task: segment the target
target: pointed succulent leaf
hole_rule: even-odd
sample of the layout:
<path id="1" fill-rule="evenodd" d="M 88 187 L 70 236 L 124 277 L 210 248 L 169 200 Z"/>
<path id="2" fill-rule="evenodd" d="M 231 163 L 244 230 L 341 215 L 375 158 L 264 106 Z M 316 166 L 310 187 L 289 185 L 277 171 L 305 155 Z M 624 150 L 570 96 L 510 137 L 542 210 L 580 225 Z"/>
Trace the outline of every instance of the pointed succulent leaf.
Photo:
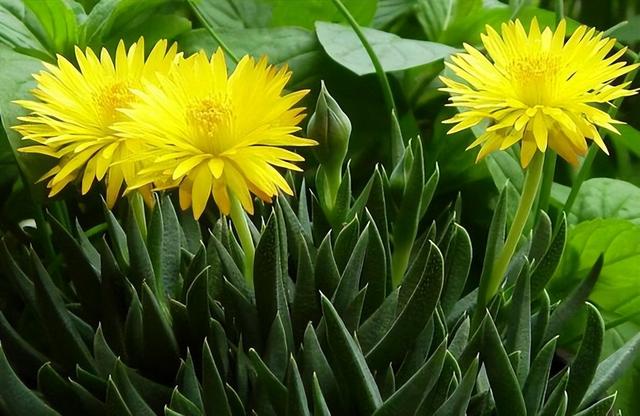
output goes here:
<path id="1" fill-rule="evenodd" d="M 478 371 L 478 359 L 476 358 L 469 367 L 461 381 L 455 390 L 435 413 L 434 416 L 464 416 L 467 414 L 467 410 L 473 389 L 474 388 Z"/>
<path id="2" fill-rule="evenodd" d="M 571 365 L 571 371 L 567 385 L 568 402 L 567 411 L 571 414 L 577 410 L 583 399 L 593 379 L 597 369 L 603 345 L 604 337 L 604 323 L 600 314 L 595 306 L 587 303 L 587 317 L 584 334 L 579 348 Z"/>
<path id="3" fill-rule="evenodd" d="M 443 279 L 443 257 L 435 244 L 431 243 L 429 258 L 422 274 L 420 281 L 411 295 L 405 307 L 399 312 L 396 320 L 389 330 L 367 355 L 367 361 L 373 368 L 379 368 L 389 362 L 401 358 L 406 345 L 412 342 L 426 325 L 434 310 L 441 291 Z"/>
<path id="4" fill-rule="evenodd" d="M 154 416 L 155 412 L 150 408 L 133 385 L 130 380 L 127 374 L 126 367 L 118 360 L 115 367 L 115 372 L 111 377 L 127 407 L 133 415 L 148 416 Z"/>
<path id="5" fill-rule="evenodd" d="M 313 405 L 314 413 L 313 411 L 314 416 L 331 416 L 331 413 L 324 398 L 319 382 L 314 372 L 312 383 L 312 389 L 313 399 L 314 407 Z"/>
<path id="6" fill-rule="evenodd" d="M 605 416 L 610 415 L 614 405 L 616 398 L 617 393 L 606 397 L 583 410 L 575 414 L 575 416 Z"/>
<path id="7" fill-rule="evenodd" d="M 333 252 L 331 240 L 331 234 L 327 234 L 322 241 L 319 248 L 314 268 L 314 275 L 316 282 L 317 288 L 328 296 L 332 296 L 336 289 L 340 280 L 340 274 Z"/>
<path id="8" fill-rule="evenodd" d="M 368 414 L 376 410 L 383 403 L 374 379 L 358 346 L 346 328 L 332 304 L 326 297 L 322 296 L 322 307 L 327 329 L 327 336 L 330 348 L 336 361 L 334 368 L 342 377 L 349 390 L 354 396 L 356 405 L 363 413 Z"/>
<path id="9" fill-rule="evenodd" d="M 384 403 L 374 414 L 374 416 L 388 416 L 406 414 L 414 414 L 425 396 L 429 393 L 436 383 L 442 369 L 446 353 L 446 343 L 442 342 L 425 364 L 420 369 L 389 398 Z"/>
<path id="10" fill-rule="evenodd" d="M 385 300 L 387 293 L 387 286 L 391 285 L 387 282 L 388 276 L 387 272 L 388 268 L 386 250 L 378 226 L 367 209 L 366 213 L 370 233 L 361 277 L 362 282 L 368 286 L 367 295 L 364 302 L 362 318 L 365 319 L 371 315 Z"/>
<path id="11" fill-rule="evenodd" d="M 354 219 L 340 228 L 340 230 L 336 238 L 333 250 L 335 261 L 339 270 L 344 270 L 361 235 L 360 232 L 360 220 L 355 216 Z"/>
<path id="12" fill-rule="evenodd" d="M 272 405 L 277 414 L 285 414 L 287 406 L 287 388 L 269 368 L 254 349 L 249 349 L 249 358 L 257 375 L 258 381 L 265 389 Z"/>
<path id="13" fill-rule="evenodd" d="M 42 264 L 38 256 L 32 250 L 31 257 L 35 270 L 35 297 L 40 318 L 43 323 L 49 337 L 58 341 L 51 344 L 60 363 L 69 371 L 75 367 L 76 363 L 93 370 L 94 366 L 90 352 L 73 322 L 71 314 L 66 307 L 60 293 Z"/>
<path id="14" fill-rule="evenodd" d="M 151 372 L 160 374 L 161 376 L 172 377 L 177 369 L 178 365 L 178 347 L 176 339 L 172 331 L 167 315 L 162 309 L 148 285 L 143 282 L 142 289 L 142 315 L 144 359 L 143 362 L 146 369 Z M 159 362 L 163 363 L 163 366 L 156 366 Z"/>
<path id="15" fill-rule="evenodd" d="M 561 222 L 558 225 L 551 242 L 545 253 L 538 262 L 531 275 L 531 292 L 532 298 L 536 298 L 541 291 L 545 288 L 558 266 L 562 256 L 566 242 L 567 232 L 567 225 L 566 218 L 563 213 Z"/>
<path id="16" fill-rule="evenodd" d="M 498 415 L 524 416 L 526 413 L 525 403 L 519 385 L 518 380 L 509 360 L 505 348 L 502 343 L 500 336 L 492 319 L 488 316 L 485 320 L 485 325 L 484 334 L 481 351 L 481 357 L 484 363 L 493 394 L 495 399 Z"/>
<path id="17" fill-rule="evenodd" d="M 511 310 L 507 330 L 505 346 L 508 352 L 513 352 L 517 351 L 521 352 L 519 364 L 515 369 L 518 380 L 522 387 L 529 372 L 529 367 L 531 351 L 531 305 L 530 290 L 529 267 L 526 262 L 518 277 L 511 301 Z"/>
<path id="18" fill-rule="evenodd" d="M 354 248 L 350 251 L 351 255 L 345 267 L 333 297 L 332 302 L 339 314 L 343 315 L 349 305 L 357 295 L 360 285 L 361 274 L 365 258 L 369 236 L 369 224 L 360 235 Z"/>
<path id="19" fill-rule="evenodd" d="M 292 347 L 293 341 L 291 323 L 285 291 L 284 280 L 287 276 L 283 276 L 281 263 L 286 260 L 281 257 L 279 231 L 276 214 L 272 212 L 255 251 L 254 266 L 255 273 L 254 286 L 256 298 L 256 306 L 262 333 L 266 335 L 269 331 L 276 316 L 279 312 L 287 338 L 287 346 Z"/>
<path id="20" fill-rule="evenodd" d="M 107 231 L 115 255 L 119 265 L 122 268 L 127 268 L 129 264 L 129 254 L 128 249 L 127 236 L 119 222 L 103 200 L 103 209 L 107 225 Z"/>
<path id="21" fill-rule="evenodd" d="M 313 265 L 306 242 L 303 239 L 298 247 L 298 266 L 296 275 L 297 279 L 295 287 L 293 304 L 291 310 L 291 314 L 294 339 L 297 343 L 301 340 L 306 327 L 309 322 L 317 322 L 320 315 L 319 296 L 316 287 L 313 272 Z"/>
<path id="22" fill-rule="evenodd" d="M 78 407 L 78 399 L 75 391 L 68 380 L 64 378 L 52 367 L 51 363 L 45 363 L 39 370 L 37 374 L 37 384 L 38 390 L 54 408 L 65 414 L 77 414 L 79 410 Z M 81 409 L 86 412 L 91 409 Z M 21 398 L 13 398 L 16 400 Z"/>
<path id="23" fill-rule="evenodd" d="M 231 416 L 231 411 L 222 379 L 220 373 L 214 360 L 207 340 L 203 342 L 202 359 L 202 394 L 206 416 Z"/>
<path id="24" fill-rule="evenodd" d="M 296 416 L 310 416 L 309 407 L 302 380 L 295 360 L 292 355 L 289 360 L 289 364 L 287 386 L 288 393 L 287 410 L 287 415 Z"/>
<path id="25" fill-rule="evenodd" d="M 470 237 L 465 229 L 457 224 L 453 224 L 454 231 L 452 241 L 448 247 L 444 256 L 445 260 L 444 286 L 440 302 L 444 311 L 448 314 L 453 308 L 455 304 L 460 298 L 463 292 L 471 265 L 472 257 L 472 249 Z"/>
<path id="26" fill-rule="evenodd" d="M 536 415 L 541 406 L 544 396 L 547 389 L 547 385 L 553 358 L 555 353 L 557 338 L 553 338 L 540 350 L 533 361 L 523 389 L 523 394 L 528 415 Z"/>
<path id="27" fill-rule="evenodd" d="M 599 364 L 592 382 L 583 400 L 582 407 L 594 401 L 606 392 L 631 366 L 636 359 L 640 350 L 640 334 L 637 334 L 616 351 Z"/>
<path id="28" fill-rule="evenodd" d="M 589 297 L 601 273 L 604 262 L 604 257 L 601 253 L 587 276 L 579 285 L 575 287 L 569 295 L 563 299 L 561 303 L 555 309 L 551 315 L 547 329 L 546 336 L 548 338 L 559 335 L 565 324 L 581 310 L 584 303 Z"/>

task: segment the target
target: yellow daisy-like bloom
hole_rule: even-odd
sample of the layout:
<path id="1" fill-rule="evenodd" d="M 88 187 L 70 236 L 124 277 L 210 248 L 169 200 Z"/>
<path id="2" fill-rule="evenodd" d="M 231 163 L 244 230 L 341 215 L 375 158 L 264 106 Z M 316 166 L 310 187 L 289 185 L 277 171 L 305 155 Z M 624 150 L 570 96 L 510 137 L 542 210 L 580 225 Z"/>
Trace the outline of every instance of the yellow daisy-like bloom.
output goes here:
<path id="1" fill-rule="evenodd" d="M 454 133 L 488 120 L 489 127 L 469 148 L 481 145 L 478 160 L 493 151 L 502 150 L 521 142 L 521 165 L 526 168 L 537 150 L 544 153 L 548 146 L 570 163 L 576 164 L 579 157 L 587 152 L 587 139 L 593 140 L 603 151 L 608 152 L 597 128 L 601 127 L 618 134 L 613 124 L 620 123 L 599 108 L 617 98 L 633 94 L 637 91 L 625 89 L 630 84 L 612 85 L 613 80 L 635 69 L 638 65 L 627 65 L 623 62 L 615 62 L 626 52 L 622 49 L 607 58 L 616 41 L 581 25 L 565 43 L 566 21 L 561 21 L 555 32 L 546 27 L 543 32 L 534 18 L 528 34 L 518 20 L 501 25 L 501 34 L 487 25 L 487 33 L 481 36 L 489 59 L 472 46 L 464 45 L 466 52 L 453 57 L 448 66 L 461 81 L 440 77 L 447 87 L 441 89 L 452 94 L 450 106 L 456 106 L 462 111 L 445 122 L 456 124 L 448 133 Z"/>
<path id="2" fill-rule="evenodd" d="M 231 212 L 231 197 L 237 198 L 247 212 L 253 213 L 252 193 L 268 202 L 281 190 L 292 195 L 290 187 L 275 167 L 300 170 L 293 162 L 303 161 L 302 156 L 281 147 L 316 145 L 315 141 L 294 136 L 300 129 L 297 125 L 304 117 L 303 108 L 293 107 L 309 92 L 305 90 L 282 95 L 291 74 L 286 68 L 277 69 L 268 65 L 265 58 L 256 61 L 248 55 L 242 58 L 233 72 L 229 77 L 223 52 L 219 50 L 209 59 L 203 51 L 180 60 L 175 70 L 167 77 L 162 77 L 158 86 L 146 85 L 143 90 L 134 91 L 138 99 L 130 109 L 122 110 L 130 119 L 116 126 L 123 138 L 147 142 L 148 148 L 143 156 L 150 160 L 146 168 L 140 171 L 140 179 L 134 187 L 151 183 L 166 183 L 166 188 L 179 186 L 179 199 L 182 210 L 191 207 L 195 218 L 200 218 L 211 195 L 223 215 Z"/>
<path id="3" fill-rule="evenodd" d="M 87 193 L 95 179 L 99 181 L 106 177 L 106 200 L 110 207 L 114 205 L 124 182 L 128 184 L 133 181 L 139 162 L 130 161 L 130 156 L 140 151 L 142 144 L 121 139 L 112 128 L 115 123 L 126 118 L 118 109 L 131 105 L 135 98 L 130 89 L 141 87 L 143 78 L 147 82 L 156 82 L 158 73 L 169 73 L 178 57 L 176 44 L 167 50 L 167 40 L 158 41 L 145 61 L 144 41 L 142 37 L 126 51 L 123 41 L 119 43 L 113 60 L 106 49 L 102 49 L 99 57 L 89 48 L 84 52 L 76 47 L 75 54 L 79 69 L 62 56 L 58 56 L 57 66 L 45 63 L 46 70 L 34 75 L 38 85 L 32 92 L 38 101 L 21 100 L 16 103 L 31 111 L 29 115 L 18 118 L 24 123 L 14 127 L 26 139 L 38 143 L 20 148 L 22 152 L 43 154 L 59 159 L 57 165 L 43 176 L 40 180 L 48 180 L 47 186 L 52 197 L 78 177 L 82 177 L 81 193 Z M 150 197 L 149 186 L 143 194 Z"/>

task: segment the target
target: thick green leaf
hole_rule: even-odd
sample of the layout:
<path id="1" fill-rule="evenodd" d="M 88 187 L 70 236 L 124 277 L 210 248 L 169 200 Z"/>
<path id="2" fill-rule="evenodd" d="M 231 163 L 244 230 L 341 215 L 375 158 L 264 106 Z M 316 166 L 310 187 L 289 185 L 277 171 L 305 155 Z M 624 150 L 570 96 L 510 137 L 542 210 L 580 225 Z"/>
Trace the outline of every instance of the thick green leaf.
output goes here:
<path id="1" fill-rule="evenodd" d="M 254 349 L 249 349 L 249 354 L 248 354 L 259 381 L 265 388 L 272 405 L 278 414 L 285 414 L 287 406 L 287 389 L 274 374 L 260 357 Z"/>
<path id="2" fill-rule="evenodd" d="M 33 415 L 40 416 L 49 416 L 60 415 L 54 410 L 43 401 L 33 392 L 26 387 L 20 380 L 11 367 L 4 352 L 2 345 L 0 345 L 0 374 L 3 374 L 0 378 L 0 406 L 4 407 L 8 414 L 19 416 L 29 416 Z"/>
<path id="3" fill-rule="evenodd" d="M 571 369 L 567 386 L 568 401 L 567 410 L 570 414 L 577 410 L 585 395 L 593 379 L 597 369 L 603 345 L 604 329 L 604 323 L 600 314 L 595 306 L 587 303 L 587 317 L 584 334 L 577 353 L 571 365 Z"/>
<path id="4" fill-rule="evenodd" d="M 72 371 L 78 364 L 85 368 L 93 369 L 93 360 L 87 346 L 81 337 L 71 318 L 71 314 L 66 308 L 60 293 L 48 274 L 37 255 L 32 250 L 31 259 L 35 268 L 35 296 L 39 315 L 50 338 L 57 340 L 51 344 L 58 360 L 68 371 Z"/>
<path id="5" fill-rule="evenodd" d="M 64 414 L 73 414 L 78 412 L 78 399 L 76 392 L 67 379 L 63 378 L 52 366 L 51 363 L 45 363 L 39 370 L 37 374 L 38 384 L 38 390 L 47 400 L 53 407 Z M 84 408 L 83 411 L 87 412 L 91 410 Z"/>
<path id="6" fill-rule="evenodd" d="M 154 416 L 155 412 L 150 408 L 133 385 L 130 380 L 127 374 L 126 368 L 119 359 L 116 364 L 114 374 L 110 376 L 116 386 L 128 408 L 134 416 Z"/>
<path id="7" fill-rule="evenodd" d="M 157 300 L 146 283 L 143 283 L 142 290 L 142 318 L 144 355 L 143 355 L 145 367 L 148 371 L 159 374 L 163 377 L 173 377 L 178 366 L 178 346 L 166 314 L 161 308 Z M 162 362 L 164 366 L 158 366 L 157 362 Z"/>
<path id="8" fill-rule="evenodd" d="M 612 354 L 599 364 L 591 384 L 583 400 L 583 406 L 594 401 L 603 394 L 627 371 L 637 357 L 640 350 L 640 333 L 631 339 L 626 343 L 622 347 Z"/>
<path id="9" fill-rule="evenodd" d="M 479 11 L 482 7 L 482 0 L 418 0 L 418 18 L 428 38 L 432 40 L 438 40 L 444 37 L 445 32 L 469 16 Z"/>
<path id="10" fill-rule="evenodd" d="M 346 328 L 332 304 L 326 297 L 322 296 L 322 308 L 327 327 L 327 337 L 333 356 L 336 361 L 334 368 L 342 377 L 348 390 L 354 395 L 356 405 L 363 413 L 370 414 L 382 405 L 382 399 L 374 379 L 358 346 Z"/>
<path id="11" fill-rule="evenodd" d="M 312 391 L 314 403 L 314 416 L 331 416 L 331 414 L 323 395 L 320 385 L 317 378 L 314 373 L 313 378 Z"/>
<path id="12" fill-rule="evenodd" d="M 126 404 L 122 396 L 114 382 L 110 376 L 107 382 L 106 399 L 106 406 L 107 414 L 117 416 L 134 416 L 129 409 Z"/>
<path id="13" fill-rule="evenodd" d="M 486 318 L 484 328 L 484 335 L 482 343 L 481 354 L 496 404 L 496 408 L 499 415 L 522 416 L 526 415 L 525 403 L 519 385 L 518 381 L 501 340 L 500 336 L 492 319 Z"/>
<path id="14" fill-rule="evenodd" d="M 333 305 L 341 316 L 343 316 L 347 308 L 356 297 L 360 286 L 361 273 L 364 264 L 369 237 L 369 225 L 367 225 L 359 237 L 355 246 L 351 252 L 351 255 L 346 265 L 332 300 Z"/>
<path id="15" fill-rule="evenodd" d="M 316 287 L 313 272 L 313 266 L 306 241 L 303 239 L 298 247 L 299 252 L 298 257 L 297 281 L 296 281 L 293 304 L 291 310 L 291 314 L 294 338 L 297 342 L 301 340 L 308 323 L 318 321 L 320 314 L 319 298 Z"/>
<path id="16" fill-rule="evenodd" d="M 434 416 L 465 416 L 467 413 L 467 409 L 476 381 L 478 370 L 478 359 L 476 358 L 466 372 L 456 389 L 440 408 L 435 412 Z"/>
<path id="17" fill-rule="evenodd" d="M 339 270 L 344 270 L 345 267 L 350 258 L 356 244 L 360 236 L 360 221 L 355 216 L 353 220 L 346 224 L 340 224 L 338 228 L 340 230 L 335 240 L 335 245 L 333 251 L 336 264 Z"/>
<path id="18" fill-rule="evenodd" d="M 529 268 L 526 263 L 517 280 L 511 301 L 511 308 L 509 321 L 507 330 L 505 346 L 507 351 L 514 352 L 518 351 L 521 354 L 519 364 L 515 369 L 518 380 L 521 386 L 524 385 L 529 369 L 531 350 L 531 302 L 530 291 Z"/>
<path id="19" fill-rule="evenodd" d="M 559 265 L 565 249 L 567 234 L 567 224 L 566 219 L 563 214 L 561 223 L 556 225 L 557 229 L 551 242 L 545 253 L 537 264 L 531 274 L 531 293 L 532 299 L 535 299 L 543 290 L 551 279 Z"/>
<path id="20" fill-rule="evenodd" d="M 336 289 L 340 280 L 340 273 L 337 266 L 333 252 L 331 240 L 331 234 L 327 234 L 325 238 L 321 242 L 316 259 L 314 270 L 314 274 L 317 288 L 327 296 L 332 296 Z"/>
<path id="21" fill-rule="evenodd" d="M 374 416 L 382 416 L 405 415 L 414 414 L 425 396 L 429 393 L 436 383 L 442 369 L 445 357 L 446 349 L 446 343 L 442 342 L 424 365 L 405 383 L 390 397 L 383 404 L 374 414 Z"/>
<path id="22" fill-rule="evenodd" d="M 605 416 L 610 415 L 614 405 L 616 398 L 616 393 L 603 399 L 589 407 L 575 414 L 575 416 Z"/>
<path id="23" fill-rule="evenodd" d="M 204 404 L 204 408 L 207 416 L 231 416 L 231 411 L 221 376 L 212 354 L 207 340 L 205 340 L 203 345 L 202 356 L 202 395 Z"/>
<path id="24" fill-rule="evenodd" d="M 604 257 L 600 255 L 593 266 L 586 278 L 577 286 L 573 290 L 569 295 L 562 300 L 560 304 L 556 307 L 551 315 L 547 329 L 547 339 L 560 334 L 563 327 L 569 320 L 580 312 L 584 303 L 589 297 L 601 273 L 604 261 Z"/>
<path id="25" fill-rule="evenodd" d="M 170 295 L 176 294 L 180 286 L 180 227 L 176 213 L 172 203 L 168 195 L 165 195 L 162 199 L 158 201 L 152 216 L 147 242 L 149 253 L 156 279 L 158 289 L 166 291 Z"/>
<path id="26" fill-rule="evenodd" d="M 398 71 L 438 61 L 452 54 L 456 50 L 448 46 L 436 43 L 402 38 L 393 34 L 373 29 L 363 28 L 365 36 L 379 59 L 383 69 L 387 72 Z M 339 24 L 317 21 L 315 25 L 317 36 L 323 48 L 332 59 L 358 75 L 364 75 L 376 72 L 366 51 L 361 42 L 351 27 Z"/>
<path id="27" fill-rule="evenodd" d="M 283 275 L 282 262 L 287 260 L 282 258 L 281 247 L 279 239 L 279 230 L 276 215 L 272 212 L 255 251 L 254 266 L 254 284 L 258 317 L 263 334 L 268 333 L 277 314 L 279 314 L 285 331 L 288 346 L 292 348 L 293 342 L 291 319 L 289 313 L 284 279 L 288 277 Z"/>
<path id="28" fill-rule="evenodd" d="M 389 330 L 367 355 L 367 361 L 373 368 L 378 368 L 402 357 L 408 344 L 415 340 L 420 331 L 425 327 L 435 308 L 441 291 L 443 280 L 443 257 L 436 245 L 430 242 L 431 247 L 427 263 L 423 270 L 421 279 L 403 309 L 399 312 L 393 325 Z"/>
<path id="29" fill-rule="evenodd" d="M 313 326 L 309 324 L 306 329 L 304 335 L 301 364 L 301 369 L 305 384 L 308 390 L 312 386 L 312 382 L 317 382 L 322 387 L 323 401 L 333 405 L 336 401 L 339 394 L 338 387 L 334 374 L 322 349 Z"/>
<path id="30" fill-rule="evenodd" d="M 296 416 L 310 416 L 309 407 L 299 371 L 296 362 L 292 355 L 289 360 L 289 364 L 287 388 L 288 392 L 287 415 Z"/>
<path id="31" fill-rule="evenodd" d="M 472 249 L 470 237 L 465 229 L 457 224 L 454 224 L 454 230 L 453 239 L 447 248 L 444 256 L 445 261 L 444 284 L 440 302 L 445 313 L 449 313 L 462 294 L 464 289 L 470 268 L 472 259 Z"/>
<path id="32" fill-rule="evenodd" d="M 523 390 L 523 394 L 528 415 L 535 415 L 542 404 L 546 390 L 553 358 L 556 350 L 557 338 L 553 338 L 539 351 L 532 363 Z"/>

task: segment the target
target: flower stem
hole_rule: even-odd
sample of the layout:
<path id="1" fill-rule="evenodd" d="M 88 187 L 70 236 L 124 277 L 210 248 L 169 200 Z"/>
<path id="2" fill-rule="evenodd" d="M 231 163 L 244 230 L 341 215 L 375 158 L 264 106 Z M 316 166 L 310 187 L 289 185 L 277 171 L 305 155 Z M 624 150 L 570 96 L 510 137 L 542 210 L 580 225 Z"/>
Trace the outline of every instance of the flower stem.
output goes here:
<path id="1" fill-rule="evenodd" d="M 510 262 L 515 252 L 519 240 L 522 234 L 531 211 L 536 199 L 537 192 L 540 185 L 544 163 L 544 153 L 537 152 L 527 170 L 523 189 L 513 222 L 509 230 L 506 241 L 496 261 L 493 266 L 487 285 L 487 289 L 484 294 L 484 299 L 480 300 L 483 306 L 487 305 L 488 301 L 494 296 L 501 284 Z"/>
<path id="2" fill-rule="evenodd" d="M 244 252 L 244 274 L 246 282 L 247 282 L 251 288 L 253 285 L 253 268 L 255 249 L 248 223 L 248 220 L 240 203 L 235 196 L 231 196 L 231 211 L 230 215 Z"/>
<path id="3" fill-rule="evenodd" d="M 540 210 L 547 212 L 549 207 L 550 196 L 555 174 L 555 170 L 557 158 L 557 154 L 554 152 L 546 152 L 545 157 L 543 174 L 538 205 L 535 214 L 537 219 L 539 214 Z"/>
<path id="4" fill-rule="evenodd" d="M 360 26 L 341 0 L 332 0 L 334 4 L 351 26 L 361 42 L 371 61 L 374 67 L 380 84 L 382 89 L 384 99 L 388 114 L 394 111 L 398 114 L 389 81 L 387 76 L 375 52 L 363 32 Z"/>
<path id="5" fill-rule="evenodd" d="M 194 3 L 194 0 L 187 0 L 191 8 L 198 19 L 222 49 L 226 55 L 230 57 L 233 62 L 237 64 L 239 61 L 236 55 L 234 55 L 232 51 L 223 41 L 219 36 L 213 27 Z"/>

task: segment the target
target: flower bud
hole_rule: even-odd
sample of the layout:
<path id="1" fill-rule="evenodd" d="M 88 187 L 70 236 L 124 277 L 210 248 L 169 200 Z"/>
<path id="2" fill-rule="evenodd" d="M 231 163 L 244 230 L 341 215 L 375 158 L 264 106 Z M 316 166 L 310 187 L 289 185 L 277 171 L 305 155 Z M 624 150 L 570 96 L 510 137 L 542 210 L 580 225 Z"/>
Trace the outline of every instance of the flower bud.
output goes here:
<path id="1" fill-rule="evenodd" d="M 352 128 L 350 120 L 327 90 L 322 81 L 320 93 L 318 97 L 315 111 L 309 121 L 307 129 L 307 137 L 317 140 L 319 144 L 315 149 L 316 155 L 320 163 L 330 170 L 338 170 L 340 171 L 347 152 L 351 130 Z"/>

